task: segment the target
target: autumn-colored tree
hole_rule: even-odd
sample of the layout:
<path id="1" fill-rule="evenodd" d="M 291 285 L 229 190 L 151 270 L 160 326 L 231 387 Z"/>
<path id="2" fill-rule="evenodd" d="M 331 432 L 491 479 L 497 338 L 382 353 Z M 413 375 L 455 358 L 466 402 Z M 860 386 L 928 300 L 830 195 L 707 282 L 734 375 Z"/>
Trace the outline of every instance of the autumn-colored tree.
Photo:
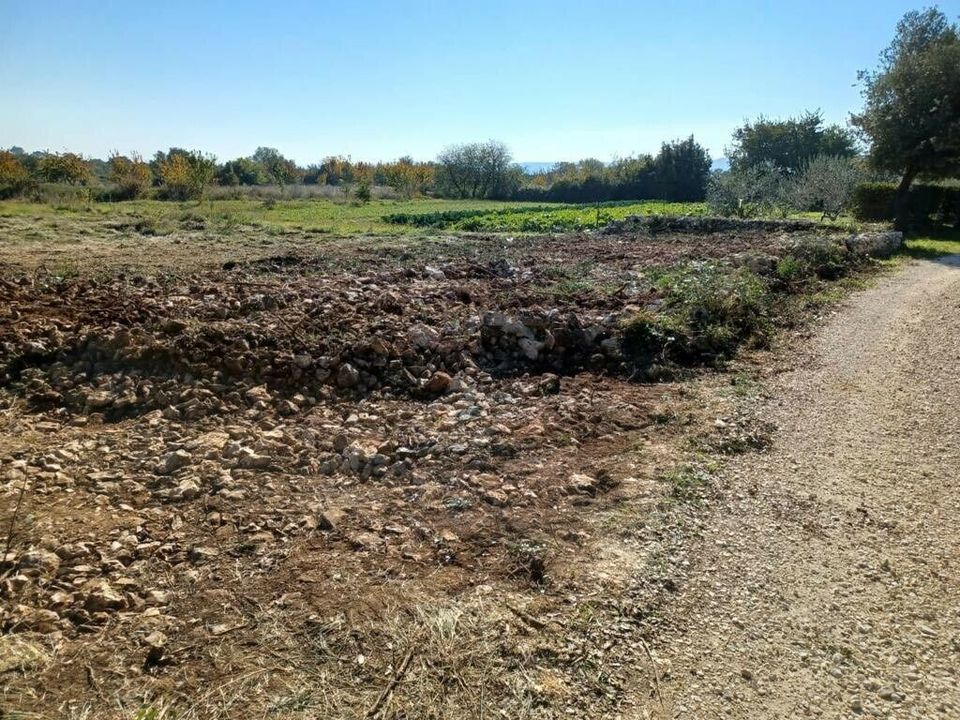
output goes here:
<path id="1" fill-rule="evenodd" d="M 383 183 L 394 188 L 401 197 L 408 199 L 412 198 L 420 194 L 433 183 L 433 166 L 427 163 L 415 163 L 410 157 L 404 157 L 395 162 L 382 164 L 378 169 L 378 174 L 382 176 Z"/>
<path id="2" fill-rule="evenodd" d="M 5 150 L 0 152 L 0 197 L 14 195 L 20 193 L 30 177 L 27 170 L 20 161 L 16 155 L 11 152 Z"/>
<path id="3" fill-rule="evenodd" d="M 66 152 L 67 153 L 49 153 L 40 158 L 37 164 L 37 173 L 42 180 L 53 183 L 63 183 L 87 185 L 92 177 L 88 163 L 78 154 Z"/>
<path id="4" fill-rule="evenodd" d="M 177 199 L 201 199 L 206 187 L 213 182 L 217 169 L 215 157 L 198 151 L 177 151 L 157 159 L 160 179 L 167 196 Z"/>
<path id="5" fill-rule="evenodd" d="M 115 152 L 109 157 L 110 173 L 110 180 L 117 185 L 118 195 L 122 199 L 134 199 L 144 196 L 152 186 L 153 180 L 153 174 L 149 166 L 139 154 L 131 153 L 130 158 Z"/>

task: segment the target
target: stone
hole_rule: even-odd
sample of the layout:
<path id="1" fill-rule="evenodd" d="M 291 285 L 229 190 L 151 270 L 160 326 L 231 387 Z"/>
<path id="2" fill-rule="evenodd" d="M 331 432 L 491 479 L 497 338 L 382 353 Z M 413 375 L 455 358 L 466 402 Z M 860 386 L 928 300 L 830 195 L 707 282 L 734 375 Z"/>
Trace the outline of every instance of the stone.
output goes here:
<path id="1" fill-rule="evenodd" d="M 123 595 L 119 592 L 108 582 L 104 580 L 95 580 L 85 585 L 85 593 L 84 608 L 91 613 L 103 612 L 125 608 L 126 602 Z"/>
<path id="2" fill-rule="evenodd" d="M 439 333 L 431 327 L 421 324 L 413 326 L 409 329 L 407 335 L 410 342 L 416 349 L 429 349 L 435 347 L 439 341 Z"/>
<path id="3" fill-rule="evenodd" d="M 359 371 L 349 363 L 344 363 L 338 368 L 336 376 L 336 383 L 338 387 L 346 389 L 351 388 L 357 385 L 360 378 Z"/>
<path id="4" fill-rule="evenodd" d="M 525 356 L 530 360 L 537 360 L 545 345 L 543 342 L 526 337 L 521 337 L 518 341 L 518 346 Z"/>
<path id="5" fill-rule="evenodd" d="M 237 467 L 244 469 L 266 469 L 271 463 L 271 457 L 267 455 L 260 455 L 251 449 L 246 447 L 241 447 L 237 454 Z"/>
<path id="6" fill-rule="evenodd" d="M 561 389 L 560 379 L 557 375 L 550 373 L 545 373 L 541 378 L 538 384 L 538 389 L 541 395 L 550 395 L 559 394 Z"/>
<path id="7" fill-rule="evenodd" d="M 316 519 L 318 528 L 322 530 L 330 531 L 338 529 L 338 526 L 342 523 L 344 516 L 344 512 L 337 508 L 326 508 L 318 513 Z"/>
<path id="8" fill-rule="evenodd" d="M 168 453 L 162 457 L 155 470 L 156 474 L 163 475 L 169 475 L 190 464 L 192 457 L 190 453 L 182 449 Z"/>
<path id="9" fill-rule="evenodd" d="M 148 591 L 144 595 L 144 599 L 148 606 L 156 606 L 167 605 L 170 601 L 170 593 L 159 589 L 153 589 Z"/>
<path id="10" fill-rule="evenodd" d="M 194 479 L 189 478 L 182 481 L 177 487 L 175 491 L 175 497 L 181 500 L 187 501 L 196 498 L 200 492 L 200 487 Z"/>
<path id="11" fill-rule="evenodd" d="M 51 633 L 59 630 L 60 616 L 54 611 L 32 607 L 25 605 L 18 605 L 13 608 L 10 619 L 10 630 L 17 631 L 32 631 L 40 633 Z"/>
<path id="12" fill-rule="evenodd" d="M 216 558 L 219 554 L 217 550 L 213 548 L 202 546 L 192 546 L 188 552 L 188 559 L 195 564 L 202 564 Z"/>
<path id="13" fill-rule="evenodd" d="M 60 567 L 61 561 L 60 557 L 56 553 L 43 550 L 33 550 L 22 554 L 19 564 L 21 571 L 27 570 L 24 574 L 30 575 L 54 576 Z"/>
<path id="14" fill-rule="evenodd" d="M 431 377 L 423 386 L 423 390 L 428 393 L 436 395 L 443 394 L 449 391 L 453 383 L 451 376 L 443 372 L 436 372 Z"/>

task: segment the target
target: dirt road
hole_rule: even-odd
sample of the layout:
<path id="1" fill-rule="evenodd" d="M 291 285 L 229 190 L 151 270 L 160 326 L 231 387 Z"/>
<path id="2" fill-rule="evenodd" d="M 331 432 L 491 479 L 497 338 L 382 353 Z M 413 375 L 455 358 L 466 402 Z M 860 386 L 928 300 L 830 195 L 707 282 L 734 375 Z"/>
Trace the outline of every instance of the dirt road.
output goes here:
<path id="1" fill-rule="evenodd" d="M 817 335 L 811 354 L 775 382 L 764 414 L 779 426 L 771 452 L 743 457 L 727 468 L 723 500 L 715 506 L 704 532 L 695 571 L 672 610 L 678 632 L 662 638 L 657 649 L 666 669 L 661 685 L 665 718 L 960 718 L 960 255 L 914 263 L 853 298 Z"/>

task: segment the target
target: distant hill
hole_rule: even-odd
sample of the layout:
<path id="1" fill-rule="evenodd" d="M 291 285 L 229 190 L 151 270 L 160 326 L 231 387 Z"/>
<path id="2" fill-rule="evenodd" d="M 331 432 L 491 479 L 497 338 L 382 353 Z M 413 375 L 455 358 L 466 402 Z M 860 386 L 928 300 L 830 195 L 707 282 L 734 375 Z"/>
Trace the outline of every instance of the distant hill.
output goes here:
<path id="1" fill-rule="evenodd" d="M 724 171 L 729 170 L 730 166 L 729 158 L 724 157 L 714 159 L 712 163 L 711 170 L 716 171 Z"/>

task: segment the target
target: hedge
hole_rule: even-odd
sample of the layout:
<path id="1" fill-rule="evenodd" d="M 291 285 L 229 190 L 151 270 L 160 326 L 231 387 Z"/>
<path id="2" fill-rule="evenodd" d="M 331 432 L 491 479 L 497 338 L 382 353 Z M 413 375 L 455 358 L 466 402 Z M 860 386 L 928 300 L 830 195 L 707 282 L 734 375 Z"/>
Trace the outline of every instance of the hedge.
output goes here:
<path id="1" fill-rule="evenodd" d="M 912 224 L 921 225 L 941 224 L 952 225 L 960 225 L 960 187 L 942 185 L 918 184 L 911 187 L 907 202 Z M 855 218 L 862 221 L 877 222 L 893 220 L 896 185 L 892 183 L 875 183 L 861 183 L 855 190 L 852 207 Z"/>

